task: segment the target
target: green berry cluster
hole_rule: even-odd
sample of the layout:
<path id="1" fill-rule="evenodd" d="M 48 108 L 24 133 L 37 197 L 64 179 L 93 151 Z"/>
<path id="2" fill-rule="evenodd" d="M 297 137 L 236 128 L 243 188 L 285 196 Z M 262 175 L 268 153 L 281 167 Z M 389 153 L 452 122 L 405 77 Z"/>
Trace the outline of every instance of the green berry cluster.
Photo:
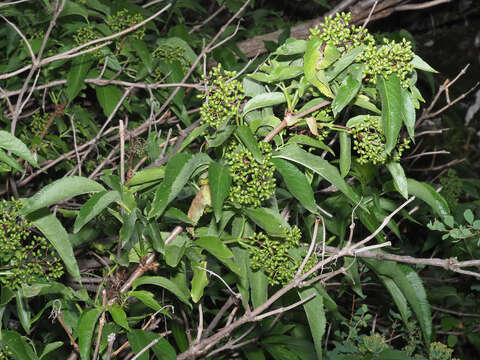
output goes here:
<path id="1" fill-rule="evenodd" d="M 411 43 L 404 38 L 401 43 L 394 42 L 384 38 L 384 44 L 380 46 L 368 45 L 364 51 L 356 60 L 365 63 L 365 66 L 363 76 L 368 79 L 368 81 L 374 84 L 376 83 L 377 76 L 382 76 L 386 77 L 391 74 L 395 74 L 399 77 L 403 87 L 407 87 L 409 83 L 407 77 L 413 71 L 414 67 L 412 60 L 414 56 Z"/>
<path id="2" fill-rule="evenodd" d="M 265 142 L 260 142 L 259 147 L 263 155 L 263 162 L 262 164 L 257 161 L 249 150 L 234 142 L 227 149 L 225 156 L 233 182 L 229 194 L 229 200 L 242 206 L 251 206 L 258 207 L 264 201 L 271 197 L 275 190 L 275 178 L 273 177 L 275 169 L 273 164 L 270 160 L 272 155 L 272 149 L 270 144 Z"/>
<path id="3" fill-rule="evenodd" d="M 297 249 L 300 245 L 301 233 L 298 227 L 294 226 L 291 230 L 287 231 L 286 238 L 270 238 L 263 233 L 256 233 L 249 239 L 251 267 L 254 271 L 262 271 L 266 274 L 271 285 L 286 285 L 293 279 L 301 262 L 292 257 L 289 252 L 292 249 Z M 309 270 L 315 265 L 315 260 L 311 257 L 304 268 L 303 273 Z"/>
<path id="4" fill-rule="evenodd" d="M 10 351 L 9 347 L 6 345 L 2 345 L 4 346 L 0 347 L 0 360 L 8 360 L 13 359 L 13 355 L 12 351 Z"/>
<path id="5" fill-rule="evenodd" d="M 365 29 L 363 29 L 354 25 L 350 25 L 351 19 L 351 13 L 338 13 L 333 16 L 331 15 L 325 18 L 324 22 L 310 29 L 310 38 L 315 37 L 320 38 L 323 42 L 332 44 L 340 48 L 344 51 L 357 46 L 361 44 L 365 44 L 369 46 L 374 46 L 375 41 L 372 35 Z"/>
<path id="6" fill-rule="evenodd" d="M 138 13 L 131 13 L 128 9 L 124 9 L 119 11 L 114 15 L 108 17 L 107 21 L 107 25 L 116 33 L 120 32 L 143 21 L 144 19 L 142 15 Z M 145 33 L 145 29 L 146 28 L 142 27 L 133 32 L 133 37 L 140 40 L 144 37 Z"/>
<path id="7" fill-rule="evenodd" d="M 82 27 L 77 30 L 73 36 L 73 38 L 77 46 L 81 45 L 88 42 L 95 40 L 101 37 L 101 34 L 96 30 L 95 30 L 93 25 L 89 23 L 89 25 Z M 98 49 L 94 51 L 87 54 L 89 54 L 96 59 L 99 59 L 103 57 L 101 50 L 102 49 Z M 97 44 L 92 46 L 93 47 L 99 44 Z"/>
<path id="8" fill-rule="evenodd" d="M 413 71 L 414 66 L 411 62 L 414 56 L 411 43 L 405 39 L 400 43 L 384 39 L 382 45 L 377 45 L 374 38 L 367 30 L 354 25 L 350 25 L 351 19 L 350 13 L 338 13 L 334 16 L 329 16 L 325 18 L 324 22 L 310 30 L 310 38 L 315 37 L 320 38 L 323 42 L 332 44 L 338 47 L 341 51 L 345 51 L 349 49 L 363 44 L 365 48 L 362 54 L 357 57 L 356 61 L 365 63 L 363 77 L 375 85 L 377 76 L 382 76 L 386 77 L 394 73 L 400 78 L 403 87 L 408 86 L 408 75 Z"/>
<path id="9" fill-rule="evenodd" d="M 236 76 L 236 72 L 230 71 L 222 71 L 221 63 L 210 71 L 208 77 L 203 77 L 205 84 L 206 91 L 199 96 L 203 101 L 200 111 L 202 122 L 203 123 L 215 128 L 219 128 L 223 123 L 231 118 L 239 116 L 239 111 L 240 105 L 244 98 L 242 84 L 236 80 L 231 80 Z"/>
<path id="10" fill-rule="evenodd" d="M 385 146 L 386 140 L 378 118 L 369 116 L 367 116 L 365 120 L 357 124 L 352 128 L 351 133 L 353 136 L 354 149 L 359 156 L 358 161 L 361 164 L 371 163 L 375 165 L 384 164 L 391 159 L 395 161 L 398 161 L 405 150 L 409 148 L 410 140 L 405 138 L 398 143 L 395 151 L 392 157 L 388 156 L 385 151 Z"/>
<path id="11" fill-rule="evenodd" d="M 166 63 L 173 63 L 177 61 L 181 64 L 183 72 L 186 73 L 189 69 L 188 63 L 184 56 L 185 54 L 185 49 L 180 46 L 174 46 L 167 44 L 162 44 L 155 49 L 152 54 L 153 57 L 158 59 Z M 156 74 L 156 78 L 159 78 L 163 75 L 157 71 Z"/>
<path id="12" fill-rule="evenodd" d="M 34 136 L 39 136 L 45 129 L 48 122 L 50 118 L 51 114 L 47 113 L 45 113 L 35 112 L 32 116 L 32 118 L 28 126 L 28 132 L 33 133 Z"/>
<path id="13" fill-rule="evenodd" d="M 440 342 L 433 342 L 430 344 L 429 359 L 432 360 L 450 360 L 453 352 L 453 349 L 450 348 L 446 345 Z"/>
<path id="14" fill-rule="evenodd" d="M 0 206 L 0 283 L 11 289 L 16 289 L 22 285 L 32 283 L 40 279 L 55 279 L 63 276 L 63 267 L 60 260 L 53 249 L 44 237 L 38 236 L 32 234 L 32 224 L 18 214 L 22 206 L 21 202 L 13 200 L 9 201 L 1 200 Z"/>

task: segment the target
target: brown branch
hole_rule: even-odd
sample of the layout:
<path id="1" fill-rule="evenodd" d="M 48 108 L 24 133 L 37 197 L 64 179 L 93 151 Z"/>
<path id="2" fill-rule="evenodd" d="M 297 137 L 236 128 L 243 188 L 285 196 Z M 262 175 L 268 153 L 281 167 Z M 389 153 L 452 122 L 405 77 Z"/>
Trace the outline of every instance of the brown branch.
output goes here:
<path id="1" fill-rule="evenodd" d="M 451 2 L 454 0 L 433 0 L 426 2 L 417 4 L 405 5 L 400 5 L 395 7 L 395 11 L 404 11 L 419 10 L 428 8 L 436 6 L 442 4 Z"/>

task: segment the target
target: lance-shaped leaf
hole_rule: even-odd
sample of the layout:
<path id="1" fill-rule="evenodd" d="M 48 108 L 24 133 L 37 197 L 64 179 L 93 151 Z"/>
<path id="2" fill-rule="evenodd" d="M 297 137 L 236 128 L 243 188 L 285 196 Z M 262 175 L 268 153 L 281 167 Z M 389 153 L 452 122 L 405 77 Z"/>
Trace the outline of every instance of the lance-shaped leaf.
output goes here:
<path id="1" fill-rule="evenodd" d="M 301 205 L 314 214 L 318 213 L 317 205 L 315 201 L 313 190 L 304 173 L 300 171 L 297 167 L 287 161 L 276 157 L 272 162 L 280 173 L 289 191 L 301 204 Z"/>
<path id="2" fill-rule="evenodd" d="M 250 151 L 257 162 L 262 164 L 264 161 L 262 153 L 259 147 L 256 139 L 251 130 L 249 126 L 237 126 L 236 132 L 242 142 L 246 147 Z"/>
<path id="3" fill-rule="evenodd" d="M 285 236 L 285 229 L 288 229 L 290 227 L 288 223 L 281 215 L 281 214 L 272 209 L 268 208 L 248 208 L 243 210 L 249 218 L 256 224 L 266 231 L 269 235 L 276 236 Z"/>
<path id="4" fill-rule="evenodd" d="M 394 73 L 386 79 L 381 75 L 377 77 L 377 87 L 380 94 L 382 106 L 382 128 L 386 139 L 385 150 L 389 155 L 396 146 L 398 137 L 403 122 L 404 114 L 404 110 L 402 102 L 402 90 L 399 78 Z"/>
<path id="5" fill-rule="evenodd" d="M 403 169 L 399 162 L 390 162 L 386 164 L 386 166 L 392 176 L 394 183 L 395 188 L 406 200 L 408 197 L 408 188 L 407 179 L 406 177 Z"/>
<path id="6" fill-rule="evenodd" d="M 58 219 L 46 209 L 45 209 L 29 214 L 27 217 L 43 234 L 55 249 L 62 260 L 71 276 L 80 282 L 80 274 L 78 266 L 68 234 Z"/>
<path id="7" fill-rule="evenodd" d="M 67 95 L 69 102 L 72 102 L 85 85 L 84 80 L 93 62 L 92 58 L 90 54 L 85 54 L 74 59 L 70 68 L 67 75 L 67 84 L 66 89 Z"/>
<path id="8" fill-rule="evenodd" d="M 127 336 L 133 352 L 138 355 L 142 351 L 148 346 L 154 344 L 151 347 L 151 349 L 155 355 L 154 358 L 161 360 L 176 360 L 177 356 L 175 351 L 168 341 L 155 332 L 147 331 L 140 329 L 135 329 L 127 334 Z M 140 360 L 146 360 L 150 359 L 150 352 L 151 351 L 147 350 L 140 355 L 137 359 Z"/>
<path id="9" fill-rule="evenodd" d="M 4 151 L 0 148 L 0 161 L 2 161 L 12 168 L 17 170 L 21 172 L 23 169 L 19 162 L 14 158 L 10 156 Z"/>
<path id="10" fill-rule="evenodd" d="M 346 132 L 339 132 L 340 154 L 340 171 L 343 178 L 347 175 L 350 170 L 351 166 L 351 140 L 350 135 Z"/>
<path id="11" fill-rule="evenodd" d="M 35 159 L 32 154 L 24 143 L 16 137 L 12 135 L 8 132 L 0 130 L 0 147 L 22 158 L 28 162 L 33 166 L 38 167 L 38 165 Z"/>
<path id="12" fill-rule="evenodd" d="M 323 70 L 318 71 L 318 65 L 322 62 L 323 58 L 323 52 L 321 48 L 323 43 L 321 39 L 314 37 L 308 41 L 306 51 L 304 57 L 304 69 L 305 77 L 307 81 L 316 87 L 325 95 L 331 98 L 335 97 L 329 88 L 328 83 Z"/>
<path id="13" fill-rule="evenodd" d="M 329 82 L 332 80 L 350 65 L 352 64 L 359 55 L 363 53 L 364 45 L 360 45 L 349 50 L 336 62 L 334 64 L 331 68 L 326 71 L 326 78 Z"/>
<path id="14" fill-rule="evenodd" d="M 340 174 L 337 168 L 322 158 L 305 151 L 296 145 L 292 144 L 285 147 L 273 155 L 273 158 L 281 158 L 295 162 L 310 169 L 318 174 L 323 178 L 339 189 L 343 193 L 355 204 L 359 203 L 360 198 L 345 181 Z"/>
<path id="15" fill-rule="evenodd" d="M 80 317 L 78 324 L 78 343 L 80 356 L 82 360 L 90 360 L 90 352 L 92 347 L 94 330 L 98 319 L 103 310 L 94 308 L 93 309 L 85 310 Z"/>
<path id="16" fill-rule="evenodd" d="M 195 170 L 200 166 L 207 164 L 212 160 L 205 154 L 201 153 L 192 156 L 184 153 L 180 153 L 172 157 L 168 163 L 165 172 L 165 179 L 157 188 L 151 209 L 149 213 L 149 218 L 161 215 L 164 211 L 169 203 L 174 200 L 186 184 Z"/>
<path id="17" fill-rule="evenodd" d="M 232 180 L 227 167 L 223 166 L 216 162 L 212 162 L 209 167 L 208 174 L 208 178 L 211 198 L 212 204 L 217 222 L 221 219 L 223 205 L 224 201 L 228 195 Z"/>
<path id="18" fill-rule="evenodd" d="M 26 200 L 20 214 L 26 215 L 44 207 L 47 207 L 63 200 L 76 196 L 88 193 L 104 191 L 104 187 L 95 181 L 84 177 L 76 176 L 69 177 L 65 177 L 55 181 L 44 187 L 34 195 Z"/>
<path id="19" fill-rule="evenodd" d="M 18 332 L 11 330 L 2 330 L 2 343 L 7 346 L 9 350 L 12 354 L 14 360 L 38 360 L 38 357 L 34 351 L 31 346 Z"/>
<path id="20" fill-rule="evenodd" d="M 389 277 L 395 284 L 409 303 L 415 314 L 422 330 L 425 342 L 429 344 L 431 339 L 432 331 L 432 322 L 430 308 L 426 293 L 421 280 L 417 273 L 407 266 L 398 264 L 392 261 L 368 259 L 362 259 L 377 275 Z"/>
<path id="21" fill-rule="evenodd" d="M 205 270 L 207 265 L 207 261 L 204 261 L 199 264 L 192 261 L 192 265 L 193 275 L 191 282 L 191 297 L 194 303 L 196 303 L 203 297 L 205 287 L 208 285 L 208 279 L 207 274 Z"/>
<path id="22" fill-rule="evenodd" d="M 437 73 L 439 72 L 434 69 L 420 57 L 418 55 L 414 55 L 413 59 L 412 60 L 412 64 L 413 64 L 415 68 L 425 71 L 430 72 Z"/>
<path id="23" fill-rule="evenodd" d="M 411 93 L 405 88 L 401 88 L 401 94 L 402 108 L 403 110 L 401 114 L 403 122 L 407 129 L 409 135 L 412 140 L 414 140 L 414 132 L 416 117 L 415 106 L 413 102 Z"/>
<path id="24" fill-rule="evenodd" d="M 253 110 L 265 107 L 268 107 L 286 102 L 285 95 L 281 92 L 272 92 L 270 93 L 266 93 L 260 94 L 254 97 L 248 101 L 245 105 L 243 109 L 243 115 Z"/>
<path id="25" fill-rule="evenodd" d="M 117 191 L 103 191 L 93 195 L 82 207 L 75 221 L 73 233 L 78 233 L 82 227 L 99 214 L 107 207 L 113 202 L 121 200 L 121 194 Z"/>
<path id="26" fill-rule="evenodd" d="M 355 79 L 351 73 L 345 80 L 338 89 L 335 97 L 332 103 L 332 109 L 334 116 L 337 116 L 356 96 L 361 86 L 361 82 Z"/>
<path id="27" fill-rule="evenodd" d="M 323 349 L 322 344 L 326 326 L 326 320 L 324 308 L 323 303 L 323 298 L 317 291 L 315 287 L 312 287 L 304 289 L 298 291 L 299 295 L 302 300 L 310 296 L 315 295 L 312 299 L 302 305 L 305 311 L 312 336 L 314 342 L 315 350 L 317 354 L 317 359 L 320 360 L 322 359 Z"/>
<path id="28" fill-rule="evenodd" d="M 431 207 L 433 211 L 441 217 L 444 218 L 450 214 L 450 210 L 448 204 L 444 198 L 438 193 L 428 184 L 423 182 L 419 182 L 413 179 L 407 179 L 408 190 L 409 194 L 413 195 L 427 203 Z"/>
<path id="29" fill-rule="evenodd" d="M 181 301 L 190 306 L 191 305 L 188 299 L 185 295 L 183 291 L 172 281 L 164 277 L 158 276 L 143 276 L 134 281 L 133 286 L 133 290 L 142 285 L 152 285 L 159 286 L 169 291 L 177 297 Z"/>

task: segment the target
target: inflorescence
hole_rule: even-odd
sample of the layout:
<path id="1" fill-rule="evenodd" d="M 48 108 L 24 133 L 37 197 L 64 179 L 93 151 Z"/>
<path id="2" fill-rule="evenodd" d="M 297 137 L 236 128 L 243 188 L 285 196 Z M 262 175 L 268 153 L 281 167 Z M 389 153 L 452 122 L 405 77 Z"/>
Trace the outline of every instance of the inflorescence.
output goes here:
<path id="1" fill-rule="evenodd" d="M 350 13 L 338 13 L 334 16 L 328 16 L 320 26 L 316 26 L 310 30 L 310 37 L 319 37 L 323 42 L 335 45 L 342 53 L 350 49 L 362 45 L 364 46 L 363 52 L 355 60 L 365 64 L 363 74 L 363 78 L 375 85 L 377 76 L 382 76 L 387 77 L 391 74 L 396 74 L 400 79 L 403 87 L 408 86 L 408 75 L 413 71 L 414 65 L 411 63 L 414 56 L 410 42 L 404 39 L 401 43 L 384 39 L 382 45 L 377 45 L 374 38 L 367 30 L 355 25 L 350 25 L 351 19 Z"/>
<path id="2" fill-rule="evenodd" d="M 254 271 L 264 271 L 268 278 L 270 285 L 286 285 L 293 279 L 303 259 L 296 259 L 290 254 L 290 250 L 300 248 L 301 231 L 295 225 L 292 229 L 287 231 L 285 238 L 271 238 L 263 233 L 255 233 L 249 241 L 251 260 L 251 266 Z M 304 273 L 311 269 L 315 263 L 314 258 L 310 258 L 303 270 Z"/>
<path id="3" fill-rule="evenodd" d="M 359 156 L 358 161 L 361 164 L 371 163 L 375 165 L 380 164 L 384 164 L 392 158 L 386 154 L 385 147 L 386 139 L 380 124 L 378 117 L 366 116 L 365 120 L 355 125 L 351 131 L 354 145 L 353 148 Z M 404 138 L 403 141 L 398 144 L 393 156 L 393 160 L 399 160 L 404 150 L 409 148 L 410 140 Z"/>
<path id="4" fill-rule="evenodd" d="M 270 160 L 272 155 L 272 150 L 271 145 L 265 142 L 260 142 L 259 145 L 263 155 L 263 163 L 259 163 L 254 157 L 250 151 L 237 143 L 234 142 L 227 148 L 225 156 L 233 182 L 229 194 L 229 200 L 243 206 L 251 206 L 258 207 L 264 201 L 271 197 L 275 191 L 274 166 Z"/>
<path id="5" fill-rule="evenodd" d="M 202 123 L 207 124 L 211 127 L 218 128 L 226 121 L 232 118 L 238 118 L 240 105 L 244 98 L 243 91 L 243 87 L 241 83 L 233 78 L 236 76 L 236 72 L 228 71 L 222 71 L 220 64 L 210 71 L 208 77 L 204 77 L 206 92 L 198 96 L 205 101 L 203 101 L 200 111 Z"/>
<path id="6" fill-rule="evenodd" d="M 44 237 L 32 234 L 32 224 L 18 214 L 22 206 L 21 202 L 13 200 L 9 201 L 1 200 L 0 206 L 0 283 L 9 288 L 14 290 L 23 284 L 30 284 L 41 279 L 55 279 L 63 276 L 63 266 L 56 253 Z"/>

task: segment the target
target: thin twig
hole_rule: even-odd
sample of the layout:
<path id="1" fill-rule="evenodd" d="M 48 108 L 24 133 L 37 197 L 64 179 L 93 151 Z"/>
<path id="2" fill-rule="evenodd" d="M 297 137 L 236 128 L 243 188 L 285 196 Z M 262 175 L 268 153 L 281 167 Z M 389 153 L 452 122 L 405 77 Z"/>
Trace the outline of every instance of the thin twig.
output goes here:
<path id="1" fill-rule="evenodd" d="M 396 6 L 394 9 L 396 11 L 404 11 L 419 10 L 439 5 L 444 3 L 448 3 L 452 1 L 453 0 L 433 0 L 427 2 L 416 4 L 409 4 Z"/>

